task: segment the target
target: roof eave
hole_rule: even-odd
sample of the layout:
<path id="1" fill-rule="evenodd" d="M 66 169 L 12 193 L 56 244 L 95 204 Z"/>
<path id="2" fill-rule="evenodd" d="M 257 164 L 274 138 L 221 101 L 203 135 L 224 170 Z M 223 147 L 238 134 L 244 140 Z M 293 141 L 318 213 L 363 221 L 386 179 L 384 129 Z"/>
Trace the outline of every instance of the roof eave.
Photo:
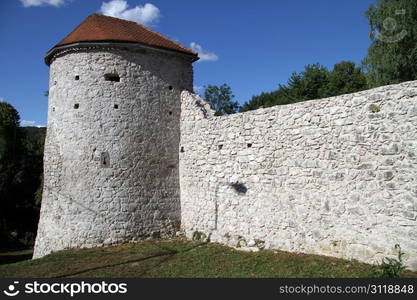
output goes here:
<path id="1" fill-rule="evenodd" d="M 44 58 L 45 64 L 49 66 L 51 63 L 51 59 L 56 52 L 74 47 L 80 47 L 105 46 L 109 47 L 110 46 L 124 48 L 129 47 L 127 48 L 144 49 L 148 49 L 165 53 L 180 55 L 190 58 L 191 62 L 195 62 L 195 61 L 199 60 L 198 54 L 193 54 L 175 50 L 160 47 L 152 46 L 147 45 L 136 42 L 120 42 L 98 41 L 94 41 L 90 42 L 78 42 L 59 46 L 55 46 L 46 53 Z"/>

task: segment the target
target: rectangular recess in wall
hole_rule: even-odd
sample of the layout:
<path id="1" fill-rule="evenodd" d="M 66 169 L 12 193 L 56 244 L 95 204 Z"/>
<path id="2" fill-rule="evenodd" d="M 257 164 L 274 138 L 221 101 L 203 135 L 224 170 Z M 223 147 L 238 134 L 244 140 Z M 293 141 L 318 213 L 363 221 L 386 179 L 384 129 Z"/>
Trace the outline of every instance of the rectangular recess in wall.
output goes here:
<path id="1" fill-rule="evenodd" d="M 107 81 L 118 82 L 120 82 L 120 78 L 118 74 L 114 73 L 108 73 L 104 75 L 104 79 Z"/>
<path id="2" fill-rule="evenodd" d="M 107 152 L 102 152 L 101 154 L 100 161 L 100 165 L 102 168 L 106 168 L 110 167 L 110 160 L 109 153 Z"/>

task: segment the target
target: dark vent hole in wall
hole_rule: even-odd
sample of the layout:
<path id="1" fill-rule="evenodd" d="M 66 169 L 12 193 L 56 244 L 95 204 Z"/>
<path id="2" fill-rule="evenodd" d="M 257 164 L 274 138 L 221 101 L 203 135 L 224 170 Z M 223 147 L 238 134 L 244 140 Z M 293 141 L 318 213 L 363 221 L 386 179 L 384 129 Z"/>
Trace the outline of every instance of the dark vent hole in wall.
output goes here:
<path id="1" fill-rule="evenodd" d="M 223 146 L 224 145 L 218 145 L 218 149 L 221 150 L 222 150 Z"/>
<path id="2" fill-rule="evenodd" d="M 110 158 L 108 152 L 102 152 L 101 155 L 101 160 L 100 158 L 101 166 L 102 168 L 106 168 L 110 167 Z"/>
<path id="3" fill-rule="evenodd" d="M 169 115 L 172 115 L 172 111 L 169 111 Z"/>
<path id="4" fill-rule="evenodd" d="M 249 148 L 253 147 L 252 146 L 252 143 L 248 143 L 247 146 Z"/>
<path id="5" fill-rule="evenodd" d="M 184 151 L 184 147 L 181 147 L 180 150 L 181 153 L 185 152 Z"/>
<path id="6" fill-rule="evenodd" d="M 75 104 L 74 105 L 74 109 L 78 109 L 79 108 L 79 104 L 77 103 Z"/>
<path id="7" fill-rule="evenodd" d="M 119 108 L 118 104 L 114 104 L 114 109 L 118 109 Z"/>
<path id="8" fill-rule="evenodd" d="M 170 90 L 174 89 L 173 88 L 171 85 L 167 88 Z"/>
<path id="9" fill-rule="evenodd" d="M 75 78 L 75 80 L 79 80 L 79 75 L 76 75 Z"/>
<path id="10" fill-rule="evenodd" d="M 107 73 L 109 74 L 105 74 L 104 77 L 106 81 L 119 82 L 120 82 L 120 78 L 118 74 L 112 73 Z"/>
<path id="11" fill-rule="evenodd" d="M 246 194 L 246 193 L 248 189 L 243 183 L 235 182 L 237 183 L 231 183 L 232 189 L 233 187 L 235 191 L 239 194 Z"/>

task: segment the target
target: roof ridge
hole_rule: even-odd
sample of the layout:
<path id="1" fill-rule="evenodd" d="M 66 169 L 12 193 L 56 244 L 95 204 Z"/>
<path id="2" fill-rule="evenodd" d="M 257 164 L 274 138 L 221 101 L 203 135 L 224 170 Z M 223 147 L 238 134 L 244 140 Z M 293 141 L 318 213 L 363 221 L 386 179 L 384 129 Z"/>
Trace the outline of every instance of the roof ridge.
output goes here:
<path id="1" fill-rule="evenodd" d="M 139 24 L 133 21 L 119 18 L 112 16 L 105 15 L 97 13 L 92 13 L 94 14 L 89 15 L 89 17 L 94 16 L 104 17 L 114 19 L 119 21 L 130 22 L 130 23 Z"/>

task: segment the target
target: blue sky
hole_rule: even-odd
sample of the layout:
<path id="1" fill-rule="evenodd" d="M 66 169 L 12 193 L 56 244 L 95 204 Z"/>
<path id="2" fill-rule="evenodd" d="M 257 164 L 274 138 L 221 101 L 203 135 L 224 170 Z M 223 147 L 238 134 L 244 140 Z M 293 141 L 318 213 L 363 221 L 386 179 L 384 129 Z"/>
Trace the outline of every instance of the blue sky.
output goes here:
<path id="1" fill-rule="evenodd" d="M 370 43 L 369 28 L 364 12 L 375 0 L 352 0 L 348 1 L 322 0 L 268 0 L 249 1 L 227 0 L 152 0 L 146 1 L 128 0 L 1 0 L 0 5 L 0 67 L 0 100 L 9 102 L 19 111 L 23 125 L 45 125 L 47 117 L 47 98 L 43 94 L 48 88 L 48 68 L 43 61 L 44 53 L 62 39 L 89 15 L 93 13 L 103 13 L 133 20 L 140 22 L 185 45 L 200 51 L 203 58 L 201 62 L 194 63 L 194 86 L 199 87 L 210 84 L 230 84 L 236 100 L 241 103 L 264 91 L 272 91 L 280 84 L 285 84 L 292 72 L 302 71 L 305 65 L 318 62 L 330 68 L 342 60 L 351 60 L 359 63 L 365 56 Z"/>

